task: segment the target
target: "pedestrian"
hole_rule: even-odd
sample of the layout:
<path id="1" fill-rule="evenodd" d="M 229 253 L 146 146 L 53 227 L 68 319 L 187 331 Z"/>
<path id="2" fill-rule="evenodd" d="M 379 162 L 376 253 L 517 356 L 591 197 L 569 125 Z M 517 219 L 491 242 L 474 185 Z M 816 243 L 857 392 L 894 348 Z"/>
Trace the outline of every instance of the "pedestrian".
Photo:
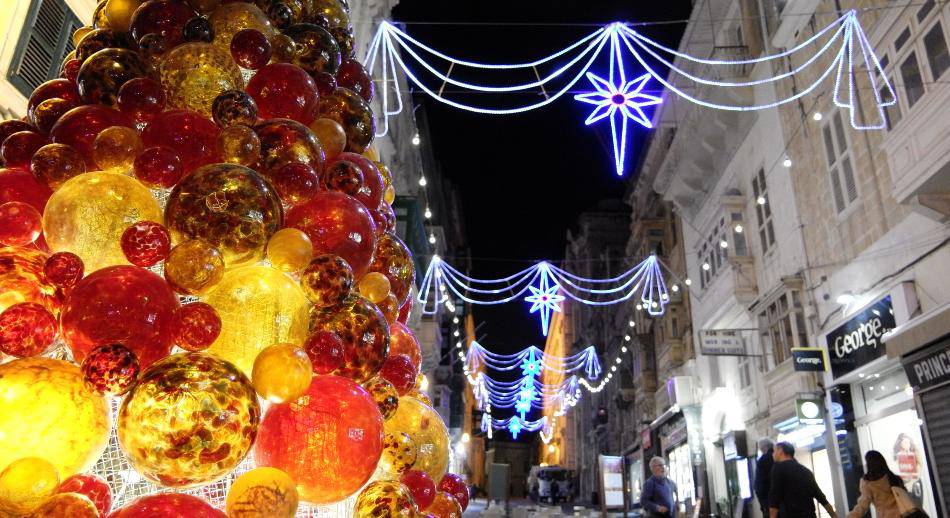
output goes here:
<path id="1" fill-rule="evenodd" d="M 861 518 L 868 512 L 871 505 L 875 508 L 877 518 L 901 518 L 893 488 L 904 490 L 904 480 L 890 470 L 883 455 L 879 451 L 869 450 L 865 455 L 866 472 L 859 482 L 860 496 L 857 503 L 847 516 L 851 518 Z"/>
<path id="2" fill-rule="evenodd" d="M 774 464 L 771 474 L 769 500 L 770 518 L 816 518 L 816 511 L 814 501 L 818 501 L 832 518 L 836 516 L 835 510 L 819 487 L 812 472 L 795 460 L 795 447 L 789 442 L 780 442 L 774 446 L 773 452 Z"/>
<path id="3" fill-rule="evenodd" d="M 559 485 L 556 480 L 552 480 L 550 487 L 550 496 L 552 505 L 557 504 L 559 496 L 559 489 L 560 491 Z"/>
<path id="4" fill-rule="evenodd" d="M 640 501 L 641 505 L 646 511 L 647 518 L 675 518 L 677 514 L 677 489 L 675 483 L 666 476 L 667 468 L 666 462 L 662 457 L 656 456 L 648 462 L 653 475 L 644 482 Z"/>
<path id="5" fill-rule="evenodd" d="M 754 486 L 754 492 L 757 499 L 764 518 L 768 518 L 769 496 L 771 485 L 771 473 L 774 462 L 773 456 L 774 446 L 774 442 L 770 439 L 766 437 L 759 439 L 758 444 L 760 455 L 756 462 L 756 466 Z"/>

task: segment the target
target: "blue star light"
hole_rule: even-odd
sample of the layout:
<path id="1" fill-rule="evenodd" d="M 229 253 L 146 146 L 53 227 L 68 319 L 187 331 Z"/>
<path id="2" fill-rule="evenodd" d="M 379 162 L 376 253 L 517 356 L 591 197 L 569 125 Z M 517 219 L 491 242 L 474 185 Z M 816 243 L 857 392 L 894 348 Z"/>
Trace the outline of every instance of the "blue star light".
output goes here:
<path id="1" fill-rule="evenodd" d="M 530 313 L 540 312 L 542 332 L 544 336 L 547 336 L 551 311 L 555 311 L 560 312 L 560 308 L 559 303 L 565 300 L 565 297 L 557 293 L 561 286 L 556 283 L 549 286 L 543 285 L 539 287 L 528 286 L 532 293 L 523 300 L 532 304 Z"/>
<path id="2" fill-rule="evenodd" d="M 508 429 L 513 439 L 517 439 L 518 435 L 523 428 L 521 421 L 516 417 L 510 420 L 508 424 Z"/>

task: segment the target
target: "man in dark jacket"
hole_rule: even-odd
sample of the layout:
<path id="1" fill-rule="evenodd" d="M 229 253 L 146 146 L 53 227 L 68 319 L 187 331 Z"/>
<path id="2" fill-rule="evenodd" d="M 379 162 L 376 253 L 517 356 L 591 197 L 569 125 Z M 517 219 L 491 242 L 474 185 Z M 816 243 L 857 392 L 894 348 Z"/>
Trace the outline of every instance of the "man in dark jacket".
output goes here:
<path id="1" fill-rule="evenodd" d="M 775 445 L 773 455 L 775 463 L 771 473 L 771 486 L 769 496 L 769 504 L 770 518 L 816 518 L 816 512 L 814 501 L 818 501 L 832 517 L 836 516 L 835 510 L 819 487 L 812 472 L 803 466 L 794 459 L 795 447 L 787 442 L 781 442 Z"/>
<path id="2" fill-rule="evenodd" d="M 653 457 L 650 461 L 650 468 L 653 475 L 645 481 L 641 494 L 641 505 L 646 511 L 645 515 L 649 518 L 677 518 L 677 500 L 676 495 L 677 489 L 675 483 L 666 476 L 666 461 L 661 457 Z"/>
<path id="3" fill-rule="evenodd" d="M 764 518 L 768 518 L 769 514 L 768 510 L 769 506 L 769 494 L 771 486 L 770 480 L 771 472 L 774 462 L 773 456 L 774 444 L 772 440 L 768 438 L 763 438 L 758 441 L 758 446 L 760 454 L 756 462 L 756 466 L 754 488 L 754 492 L 760 506 Z"/>

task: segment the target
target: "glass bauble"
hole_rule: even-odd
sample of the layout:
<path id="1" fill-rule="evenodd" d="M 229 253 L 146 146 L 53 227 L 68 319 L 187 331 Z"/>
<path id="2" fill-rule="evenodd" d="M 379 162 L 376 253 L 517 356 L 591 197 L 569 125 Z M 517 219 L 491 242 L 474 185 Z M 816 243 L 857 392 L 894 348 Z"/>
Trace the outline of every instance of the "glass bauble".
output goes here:
<path id="1" fill-rule="evenodd" d="M 366 486 L 360 493 L 356 500 L 354 511 L 354 518 L 374 518 L 383 516 L 393 518 L 416 518 L 420 510 L 413 499 L 413 495 L 407 487 L 398 481 L 375 481 Z"/>
<path id="2" fill-rule="evenodd" d="M 260 467 L 251 470 L 239 476 L 233 483 L 227 492 L 226 509 L 229 516 L 233 518 L 294 518 L 299 502 L 299 496 L 294 481 L 285 473 L 279 469 L 268 467 Z"/>
<path id="3" fill-rule="evenodd" d="M 206 117 L 211 117 L 212 103 L 219 94 L 226 91 L 243 89 L 244 83 L 240 70 L 227 51 L 209 43 L 199 42 L 190 42 L 172 49 L 165 55 L 160 68 L 160 77 L 167 96 L 167 102 L 170 107 L 195 111 Z"/>
<path id="4" fill-rule="evenodd" d="M 402 431 L 408 434 L 418 451 L 416 460 L 412 467 L 426 472 L 434 480 L 440 480 L 447 470 L 449 457 L 449 440 L 448 431 L 442 419 L 436 411 L 429 406 L 415 399 L 404 396 L 400 398 L 396 414 L 385 423 L 385 432 L 395 434 Z"/>
<path id="5" fill-rule="evenodd" d="M 375 305 L 359 295 L 353 295 L 339 305 L 321 309 L 315 309 L 312 316 L 311 331 L 331 331 L 341 338 L 344 345 L 344 361 L 342 366 L 334 373 L 362 382 L 374 377 L 382 367 L 388 354 L 389 342 L 389 329 L 385 318 Z"/>
<path id="6" fill-rule="evenodd" d="M 375 134 L 375 122 L 372 111 L 368 103 L 356 93 L 346 88 L 337 88 L 331 95 L 321 98 L 319 116 L 332 119 L 339 123 L 344 129 L 347 136 L 347 150 L 361 154 L 371 143 Z"/>
<path id="7" fill-rule="evenodd" d="M 286 226 L 297 228 L 308 234 L 314 247 L 314 254 L 333 254 L 342 257 L 352 268 L 356 278 L 361 278 L 370 265 L 376 240 L 375 225 L 369 210 L 353 197 L 337 192 L 319 192 L 308 201 L 289 210 L 286 219 Z"/>
<path id="8" fill-rule="evenodd" d="M 146 517 L 153 518 L 228 518 L 226 514 L 200 498 L 186 494 L 174 493 L 154 494 L 141 497 L 110 514 L 108 518 L 142 518 Z"/>

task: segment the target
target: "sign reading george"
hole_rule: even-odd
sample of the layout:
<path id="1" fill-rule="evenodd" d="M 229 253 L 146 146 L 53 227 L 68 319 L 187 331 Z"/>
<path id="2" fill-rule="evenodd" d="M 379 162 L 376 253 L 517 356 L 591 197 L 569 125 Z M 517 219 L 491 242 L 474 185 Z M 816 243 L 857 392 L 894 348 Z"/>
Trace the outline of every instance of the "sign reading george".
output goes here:
<path id="1" fill-rule="evenodd" d="M 950 381 L 950 339 L 921 353 L 904 359 L 903 363 L 910 385 L 918 390 L 928 388 L 945 382 Z"/>
<path id="2" fill-rule="evenodd" d="M 826 341 L 829 354 L 832 373 L 836 379 L 886 354 L 882 338 L 885 333 L 896 327 L 891 299 L 889 295 L 872 304 L 840 326 L 826 335 Z"/>
<path id="3" fill-rule="evenodd" d="M 699 334 L 701 352 L 705 355 L 730 356 L 746 356 L 746 350 L 745 343 L 740 330 L 731 329 L 717 329 L 715 330 L 701 330 Z"/>
<path id="4" fill-rule="evenodd" d="M 793 360 L 794 370 L 802 372 L 824 372 L 828 370 L 828 362 L 826 350 L 821 348 L 792 348 L 791 353 Z"/>

